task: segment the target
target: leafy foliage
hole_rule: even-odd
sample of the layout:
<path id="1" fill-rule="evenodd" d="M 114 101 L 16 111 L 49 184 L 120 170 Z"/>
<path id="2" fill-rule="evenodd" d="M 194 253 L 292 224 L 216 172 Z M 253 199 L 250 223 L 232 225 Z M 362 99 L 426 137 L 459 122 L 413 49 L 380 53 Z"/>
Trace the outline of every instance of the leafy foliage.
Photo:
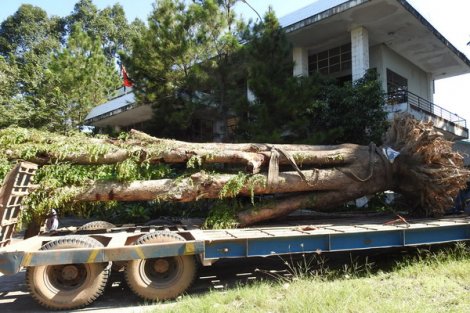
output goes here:
<path id="1" fill-rule="evenodd" d="M 46 155 L 55 157 L 57 164 L 41 166 L 35 177 L 35 183 L 39 185 L 39 189 L 35 190 L 28 198 L 28 214 L 24 214 L 25 221 L 40 220 L 49 213 L 52 208 L 56 209 L 62 214 L 82 214 L 91 210 L 95 207 L 103 207 L 101 203 L 88 204 L 72 202 L 72 199 L 91 183 L 107 181 L 128 181 L 157 179 L 171 175 L 173 172 L 167 165 L 161 164 L 152 165 L 134 158 L 130 158 L 120 163 L 113 165 L 78 165 L 63 161 L 66 155 L 88 155 L 91 160 L 99 157 L 116 149 L 116 145 L 106 144 L 103 138 L 97 138 L 95 142 L 85 135 L 77 132 L 70 133 L 66 136 L 32 129 L 7 128 L 0 130 L 0 181 L 12 167 L 9 153 L 15 153 L 18 159 L 35 159 Z M 61 188 L 61 193 L 57 192 L 57 188 Z"/>
<path id="2" fill-rule="evenodd" d="M 145 29 L 141 37 L 136 38 L 133 46 L 132 55 L 123 55 L 122 58 L 130 75 L 135 82 L 134 91 L 139 102 L 153 105 L 154 111 L 154 124 L 160 129 L 156 132 L 161 136 L 169 136 L 180 139 L 190 126 L 191 119 L 195 111 L 195 107 L 191 100 L 193 90 L 190 86 L 189 82 L 194 74 L 197 64 L 201 59 L 200 53 L 202 53 L 192 36 L 196 32 L 193 12 L 189 10 L 183 1 L 164 0 L 157 3 L 153 12 L 148 19 L 149 28 Z"/>
<path id="3" fill-rule="evenodd" d="M 53 117 L 50 122 L 59 124 L 54 129 L 60 129 L 64 131 L 82 124 L 87 114 L 96 104 L 105 102 L 110 91 L 116 89 L 119 85 L 119 78 L 116 69 L 109 66 L 104 53 L 98 40 L 94 40 L 81 30 L 81 24 L 74 25 L 65 47 L 57 51 L 50 61 L 46 76 L 47 81 L 43 86 L 41 91 L 48 99 L 48 104 L 55 108 Z"/>
<path id="4" fill-rule="evenodd" d="M 20 58 L 25 57 L 29 54 L 33 54 L 41 56 L 46 56 L 49 52 L 58 47 L 63 29 L 63 21 L 58 17 L 49 18 L 44 10 L 29 4 L 22 4 L 14 14 L 1 23 L 0 28 L 0 55 L 6 57 L 15 56 Z"/>
<path id="5" fill-rule="evenodd" d="M 243 206 L 237 199 L 231 199 L 233 200 L 218 201 L 214 203 L 210 209 L 209 213 L 203 225 L 203 228 L 210 229 L 227 229 L 236 227 L 238 225 L 238 221 L 236 219 L 236 213 L 241 210 L 242 210 Z"/>
<path id="6" fill-rule="evenodd" d="M 157 3 L 148 21 L 149 27 L 134 41 L 132 53 L 122 56 L 127 69 L 135 83 L 134 88 L 138 102 L 152 105 L 154 112 L 153 127 L 145 130 L 160 137 L 168 137 L 193 140 L 198 139 L 192 130 L 197 124 L 198 119 L 213 119 L 217 117 L 225 121 L 233 101 L 245 93 L 237 87 L 238 79 L 234 78 L 240 65 L 234 56 L 241 47 L 239 31 L 244 25 L 236 20 L 233 11 L 233 6 L 236 1 L 199 1 L 189 4 L 180 0 L 164 0 Z"/>
<path id="7" fill-rule="evenodd" d="M 241 103 L 237 108 L 239 122 L 236 133 L 239 140 L 244 141 L 283 143 L 304 143 L 313 144 L 350 142 L 351 143 L 367 144 L 371 141 L 379 142 L 386 129 L 383 94 L 375 73 L 371 71 L 361 79 L 353 83 L 338 84 L 335 80 L 313 73 L 307 77 L 292 77 L 294 63 L 291 60 L 291 49 L 285 34 L 273 12 L 268 12 L 265 16 L 264 21 L 253 28 L 245 48 L 248 72 L 248 85 L 254 96 L 254 101 Z"/>
<path id="8" fill-rule="evenodd" d="M 73 33 L 76 25 L 81 25 L 81 29 L 93 40 L 100 43 L 103 52 L 109 64 L 114 64 L 115 60 L 118 56 L 119 51 L 129 50 L 132 45 L 132 39 L 137 36 L 144 25 L 141 21 L 137 19 L 132 23 L 128 23 L 123 7 L 118 3 L 100 10 L 95 6 L 91 0 L 79 0 L 75 5 L 71 14 L 65 18 L 66 22 L 67 34 Z"/>
<path id="9" fill-rule="evenodd" d="M 12 125 L 65 131 L 74 128 L 81 123 L 92 106 L 102 103 L 119 85 L 116 63 L 117 51 L 130 49 L 132 36 L 137 36 L 144 24 L 138 20 L 128 24 L 122 7 L 118 4 L 99 11 L 90 0 L 81 0 L 76 4 L 75 9 L 70 16 L 64 18 L 48 17 L 46 12 L 40 8 L 30 5 L 23 5 L 0 25 L 0 73 L 8 75 L 8 79 L 2 80 L 0 96 L 0 128 Z"/>

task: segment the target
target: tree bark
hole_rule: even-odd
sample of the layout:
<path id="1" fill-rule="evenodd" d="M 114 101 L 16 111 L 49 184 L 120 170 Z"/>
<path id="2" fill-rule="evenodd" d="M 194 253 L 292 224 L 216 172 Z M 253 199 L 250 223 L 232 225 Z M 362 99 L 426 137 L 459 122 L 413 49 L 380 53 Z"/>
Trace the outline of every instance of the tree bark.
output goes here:
<path id="1" fill-rule="evenodd" d="M 80 139 L 84 143 L 76 142 L 74 146 L 70 144 L 68 137 L 64 136 L 57 136 L 52 139 L 49 146 L 42 141 L 16 145 L 12 148 L 8 147 L 5 152 L 9 160 L 23 159 L 41 165 L 65 162 L 74 164 L 85 165 L 117 164 L 131 158 L 137 158 L 139 162 L 162 163 L 186 163 L 194 159 L 196 163 L 205 163 L 212 164 L 219 163 L 245 165 L 249 173 L 259 173 L 263 166 L 267 166 L 271 158 L 273 151 L 280 151 L 279 164 L 284 165 L 290 164 L 288 157 L 293 159 L 297 164 L 308 166 L 333 165 L 342 165 L 356 162 L 359 158 L 358 153 L 366 152 L 368 148 L 363 146 L 347 144 L 332 146 L 284 145 L 259 144 L 195 143 L 156 138 L 137 131 L 131 131 L 131 136 L 126 140 Z M 24 155 L 24 149 L 30 148 L 37 143 L 36 153 Z M 57 151 L 53 145 L 70 146 L 70 151 Z M 105 146 L 107 152 L 92 155 L 89 150 L 99 150 Z M 80 148 L 86 145 L 88 146 L 88 150 Z"/>
<path id="2" fill-rule="evenodd" d="M 251 173 L 265 172 L 255 175 L 209 174 L 202 171 L 189 177 L 178 179 L 164 179 L 152 181 L 135 181 L 126 183 L 97 182 L 85 188 L 75 196 L 75 201 L 144 201 L 157 199 L 167 201 L 186 202 L 227 197 L 273 194 L 292 195 L 274 203 L 240 213 L 238 217 L 242 226 L 284 215 L 298 208 L 309 207 L 319 209 L 328 208 L 362 196 L 388 190 L 392 190 L 403 194 L 423 208 L 425 215 L 439 215 L 452 205 L 459 190 L 465 188 L 470 172 L 463 167 L 463 157 L 452 151 L 451 143 L 433 128 L 432 124 L 421 123 L 408 116 L 400 116 L 395 120 L 386 136 L 384 148 L 393 148 L 398 156 L 388 157 L 376 145 L 362 146 L 349 144 L 329 146 L 207 143 L 194 143 L 156 138 L 133 130 L 127 140 L 89 140 L 88 145 L 107 145 L 107 152 L 92 156 L 76 147 L 68 153 L 55 151 L 42 141 L 29 160 L 45 164 L 65 161 L 77 164 L 111 164 L 138 157 L 138 162 L 165 163 L 182 163 L 194 161 L 209 163 L 239 164 L 247 166 Z M 25 155 L 12 149 L 6 153 L 10 160 Z M 279 173 L 279 165 L 283 171 L 290 165 L 297 171 Z M 55 140 L 53 147 L 59 146 L 57 140 L 67 144 L 67 137 Z M 235 181 L 241 184 L 240 188 L 231 185 Z M 66 190 L 58 189 L 58 193 Z M 302 172 L 297 165 L 303 168 Z"/>
<path id="3" fill-rule="evenodd" d="M 358 190 L 357 193 L 367 194 L 385 190 L 391 187 L 391 182 L 383 178 L 392 175 L 388 166 L 376 153 L 372 154 L 373 159 L 369 162 L 369 153 L 363 155 L 363 162 L 345 167 L 340 167 L 302 171 L 303 177 L 297 172 L 281 172 L 274 184 L 268 186 L 268 174 L 258 174 L 251 182 L 249 177 L 238 193 L 230 196 L 249 196 L 253 193 L 257 195 L 277 193 L 294 193 L 308 191 L 324 191 L 333 190 L 341 192 L 351 189 Z M 112 200 L 123 201 L 144 201 L 157 199 L 178 202 L 189 202 L 204 198 L 209 199 L 219 198 L 224 187 L 238 176 L 231 174 L 218 174 L 210 175 L 202 171 L 187 178 L 179 179 L 166 179 L 146 181 L 135 181 L 128 183 L 95 183 L 75 198 L 79 201 L 108 201 Z"/>

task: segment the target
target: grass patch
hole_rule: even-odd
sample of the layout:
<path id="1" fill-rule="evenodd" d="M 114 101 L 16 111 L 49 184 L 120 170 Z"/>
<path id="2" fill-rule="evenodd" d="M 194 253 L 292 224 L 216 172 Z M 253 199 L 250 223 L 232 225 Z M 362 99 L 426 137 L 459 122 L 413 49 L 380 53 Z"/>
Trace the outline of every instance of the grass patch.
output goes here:
<path id="1" fill-rule="evenodd" d="M 389 270 L 374 268 L 371 263 L 349 265 L 333 270 L 327 269 L 324 264 L 310 268 L 309 260 L 294 262 L 287 261 L 293 275 L 289 280 L 282 278 L 264 281 L 223 291 L 213 291 L 200 295 L 186 295 L 170 307 L 157 307 L 150 312 L 215 312 L 219 313 L 228 312 L 355 312 L 470 312 L 470 253 L 468 247 L 459 244 L 451 248 L 436 252 L 423 251 L 399 261 Z"/>

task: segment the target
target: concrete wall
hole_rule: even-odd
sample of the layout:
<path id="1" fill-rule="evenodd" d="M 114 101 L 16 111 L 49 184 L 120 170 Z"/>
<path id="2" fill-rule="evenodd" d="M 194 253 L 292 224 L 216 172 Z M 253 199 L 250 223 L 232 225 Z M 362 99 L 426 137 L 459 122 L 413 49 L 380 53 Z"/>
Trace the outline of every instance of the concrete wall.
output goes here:
<path id="1" fill-rule="evenodd" d="M 429 101 L 433 102 L 433 98 L 432 81 L 427 73 L 422 70 L 383 44 L 370 47 L 370 68 L 377 68 L 379 77 L 382 81 L 384 91 L 387 91 L 386 77 L 387 68 L 404 77 L 408 80 L 408 90 L 413 93 Z"/>

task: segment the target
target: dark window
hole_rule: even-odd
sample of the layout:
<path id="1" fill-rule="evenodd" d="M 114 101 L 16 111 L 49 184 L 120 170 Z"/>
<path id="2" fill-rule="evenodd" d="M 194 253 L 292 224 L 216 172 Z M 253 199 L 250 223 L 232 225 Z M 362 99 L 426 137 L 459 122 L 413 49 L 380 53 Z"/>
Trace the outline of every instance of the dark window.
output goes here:
<path id="1" fill-rule="evenodd" d="M 214 121 L 209 119 L 197 119 L 193 122 L 192 129 L 192 140 L 201 142 L 208 141 L 213 141 L 214 139 Z"/>
<path id="2" fill-rule="evenodd" d="M 336 81 L 338 86 L 342 86 L 346 84 L 351 84 L 352 80 L 352 75 L 345 75 L 347 76 L 343 76 L 336 78 Z"/>
<path id="3" fill-rule="evenodd" d="M 351 44 L 347 44 L 337 47 L 315 54 L 309 56 L 309 74 L 315 72 L 319 72 L 326 75 L 331 74 L 338 73 L 350 70 L 352 66 L 351 63 Z"/>
<path id="4" fill-rule="evenodd" d="M 407 79 L 400 75 L 394 72 L 389 69 L 387 69 L 387 92 L 390 93 L 402 91 L 407 91 L 408 89 L 408 84 Z"/>
<path id="5" fill-rule="evenodd" d="M 407 92 L 408 88 L 408 84 L 407 79 L 387 68 L 387 85 L 388 99 L 387 101 L 389 105 L 404 103 L 408 102 L 408 94 Z"/>

